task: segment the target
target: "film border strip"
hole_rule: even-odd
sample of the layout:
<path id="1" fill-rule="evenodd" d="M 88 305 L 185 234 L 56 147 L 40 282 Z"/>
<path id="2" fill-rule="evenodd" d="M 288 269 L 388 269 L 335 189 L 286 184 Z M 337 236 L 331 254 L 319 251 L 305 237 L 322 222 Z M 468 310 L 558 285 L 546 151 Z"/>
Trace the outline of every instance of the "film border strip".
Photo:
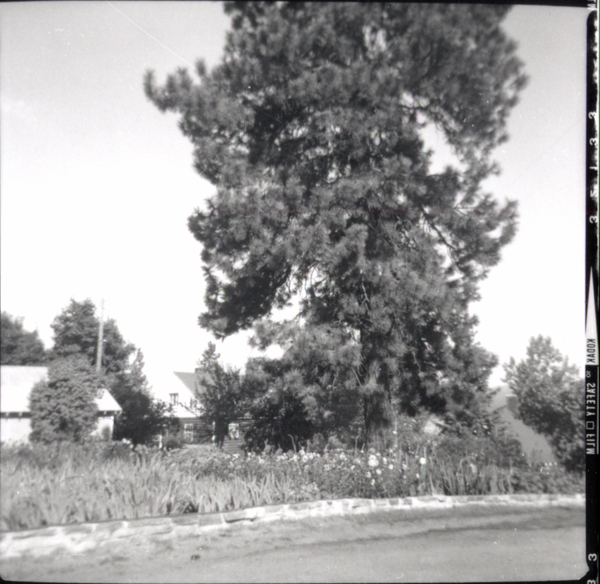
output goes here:
<path id="1" fill-rule="evenodd" d="M 586 559 L 588 566 L 588 571 L 585 581 L 589 584 L 598 584 L 600 546 L 598 520 L 600 509 L 598 502 L 598 494 L 600 487 L 598 460 L 599 443 L 598 422 L 599 418 L 598 401 L 599 372 L 598 321 L 599 262 L 598 165 L 598 28 L 597 0 L 587 4 L 590 11 L 587 21 L 587 50 L 586 79 L 587 90 L 586 117 L 586 317 L 585 406 L 586 493 Z"/>

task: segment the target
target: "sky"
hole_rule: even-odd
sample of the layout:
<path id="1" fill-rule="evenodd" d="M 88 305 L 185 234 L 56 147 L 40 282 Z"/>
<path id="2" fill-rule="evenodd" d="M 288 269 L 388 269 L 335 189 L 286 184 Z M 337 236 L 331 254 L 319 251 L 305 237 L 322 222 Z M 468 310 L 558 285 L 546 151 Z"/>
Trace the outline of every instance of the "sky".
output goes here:
<path id="1" fill-rule="evenodd" d="M 200 247 L 187 229 L 187 219 L 215 189 L 192 169 L 192 144 L 179 132 L 176 115 L 160 113 L 144 96 L 142 81 L 145 70 L 154 69 L 158 83 L 180 66 L 191 69 L 199 56 L 211 67 L 219 62 L 229 21 L 218 2 L 46 2 L 0 3 L 0 133 L 1 309 L 23 319 L 26 330 L 37 330 L 48 349 L 52 346 L 51 322 L 71 301 L 90 298 L 99 309 L 103 298 L 105 318 L 114 318 L 124 337 L 143 351 L 148 379 L 157 391 L 171 371 L 192 371 L 212 337 L 197 326 L 198 315 L 204 310 Z M 509 140 L 494 153 L 503 171 L 485 184 L 498 200 L 518 200 L 520 217 L 518 233 L 480 288 L 481 298 L 471 309 L 479 318 L 477 341 L 504 362 L 523 359 L 531 336 L 550 336 L 554 345 L 580 368 L 584 362 L 585 259 L 584 254 L 585 196 L 585 8 L 516 6 L 505 19 L 504 30 L 519 44 L 518 52 L 530 80 L 508 122 Z M 247 333 L 216 343 L 223 362 L 242 368 L 248 356 Z M 439 151 L 436 164 L 444 164 L 444 142 L 434 134 L 427 139 Z M 500 384 L 504 373 L 500 365 L 492 374 L 491 385 Z"/>

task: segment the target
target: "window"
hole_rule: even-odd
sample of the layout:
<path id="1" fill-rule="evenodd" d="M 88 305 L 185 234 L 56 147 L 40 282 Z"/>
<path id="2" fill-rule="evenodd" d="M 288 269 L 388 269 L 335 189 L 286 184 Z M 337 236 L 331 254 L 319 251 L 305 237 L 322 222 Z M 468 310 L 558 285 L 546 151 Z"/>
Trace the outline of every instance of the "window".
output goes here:
<path id="1" fill-rule="evenodd" d="M 177 393 L 171 393 L 170 396 L 170 405 L 176 406 L 179 402 L 179 394 Z"/>

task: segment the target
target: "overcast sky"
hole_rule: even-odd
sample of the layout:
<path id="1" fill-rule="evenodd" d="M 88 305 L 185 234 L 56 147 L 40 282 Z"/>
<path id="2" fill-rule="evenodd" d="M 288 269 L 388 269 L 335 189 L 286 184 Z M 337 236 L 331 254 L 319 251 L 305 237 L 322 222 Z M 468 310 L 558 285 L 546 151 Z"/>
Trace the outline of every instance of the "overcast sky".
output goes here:
<path id="1" fill-rule="evenodd" d="M 229 20 L 217 2 L 6 2 L 0 5 L 0 68 L 1 308 L 24 319 L 25 329 L 37 329 L 47 348 L 52 346 L 51 322 L 72 299 L 105 302 L 105 315 L 115 319 L 125 338 L 143 350 L 149 381 L 155 385 L 170 371 L 191 371 L 212 337 L 196 325 L 203 308 L 203 288 L 199 246 L 187 229 L 187 218 L 214 189 L 192 170 L 192 146 L 179 132 L 174 114 L 161 114 L 144 96 L 142 82 L 145 69 L 154 69 L 159 82 L 178 67 L 191 67 L 200 56 L 212 67 L 219 61 Z M 586 9 L 518 5 L 508 16 L 503 27 L 517 41 L 530 81 L 509 121 L 510 140 L 495 153 L 503 173 L 485 185 L 501 201 L 507 198 L 519 200 L 520 222 L 518 233 L 480 289 L 482 300 L 471 308 L 480 318 L 477 340 L 504 363 L 511 357 L 523 359 L 530 336 L 545 335 L 578 366 L 584 365 L 584 236 L 585 27 Z M 241 367 L 248 356 L 245 334 L 217 344 L 224 361 Z M 499 383 L 504 372 L 498 367 L 491 382 Z"/>

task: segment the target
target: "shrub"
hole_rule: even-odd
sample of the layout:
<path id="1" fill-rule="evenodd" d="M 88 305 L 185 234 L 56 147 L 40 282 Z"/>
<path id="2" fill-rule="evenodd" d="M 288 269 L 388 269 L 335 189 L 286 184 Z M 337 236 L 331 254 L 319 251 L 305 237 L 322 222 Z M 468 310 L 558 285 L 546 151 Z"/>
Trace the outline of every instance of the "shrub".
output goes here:
<path id="1" fill-rule="evenodd" d="M 167 450 L 180 449 L 185 446 L 185 442 L 183 436 L 180 434 L 170 434 L 165 437 L 163 444 L 163 447 Z"/>
<path id="2" fill-rule="evenodd" d="M 51 363 L 48 370 L 48 380 L 39 382 L 32 389 L 29 400 L 32 431 L 30 437 L 32 441 L 49 442 L 61 440 L 81 442 L 89 438 L 97 423 L 97 407 L 94 400 L 99 391 L 100 381 L 86 359 L 80 355 L 67 358 L 59 359 Z"/>
<path id="3" fill-rule="evenodd" d="M 134 445 L 141 444 L 149 444 L 170 424 L 169 408 L 166 404 L 140 391 L 133 391 L 123 396 L 121 402 L 122 411 L 116 416 L 114 436 L 116 440 L 129 439 Z"/>
<path id="4" fill-rule="evenodd" d="M 274 449 L 283 451 L 296 450 L 310 438 L 314 430 L 310 421 L 307 417 L 304 405 L 297 395 L 285 389 L 274 391 L 256 400 L 250 411 L 252 419 L 247 425 L 244 432 L 244 441 L 247 448 L 254 452 L 262 452 L 268 444 Z"/>

